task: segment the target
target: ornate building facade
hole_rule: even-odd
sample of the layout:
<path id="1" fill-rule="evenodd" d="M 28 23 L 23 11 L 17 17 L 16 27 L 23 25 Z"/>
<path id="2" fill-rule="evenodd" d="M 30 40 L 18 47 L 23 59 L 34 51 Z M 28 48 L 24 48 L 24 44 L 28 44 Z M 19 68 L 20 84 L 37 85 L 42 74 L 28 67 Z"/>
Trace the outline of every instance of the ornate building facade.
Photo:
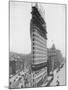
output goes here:
<path id="1" fill-rule="evenodd" d="M 47 50 L 48 55 L 47 53 L 48 57 L 48 59 L 47 64 L 48 62 L 47 66 L 49 67 L 47 67 L 48 75 L 49 75 L 51 71 L 53 74 L 54 69 L 54 65 L 56 60 L 56 51 L 57 51 L 54 44 L 53 43 L 52 47 Z"/>
<path id="2" fill-rule="evenodd" d="M 33 87 L 40 86 L 41 86 L 44 80 L 45 77 L 46 79 L 47 73 L 47 38 L 46 34 L 47 34 L 46 28 L 46 24 L 38 9 L 38 5 L 36 3 L 36 5 L 32 7 L 32 13 L 31 11 L 32 17 L 30 25 L 30 32 L 31 36 L 32 48 L 32 63 L 31 68 L 33 76 Z"/>

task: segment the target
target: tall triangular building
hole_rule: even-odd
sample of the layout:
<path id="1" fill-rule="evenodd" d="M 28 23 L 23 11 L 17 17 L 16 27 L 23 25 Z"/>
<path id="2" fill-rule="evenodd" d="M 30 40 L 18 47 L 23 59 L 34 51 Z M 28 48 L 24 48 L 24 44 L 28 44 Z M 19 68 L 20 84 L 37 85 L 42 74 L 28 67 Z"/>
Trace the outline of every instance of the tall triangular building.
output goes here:
<path id="1" fill-rule="evenodd" d="M 37 87 L 41 85 L 42 85 L 44 79 L 47 75 L 47 34 L 46 36 L 47 32 L 46 29 L 46 25 L 45 21 L 42 17 L 39 11 L 38 5 L 36 2 L 35 6 L 32 7 L 32 13 L 31 11 L 32 16 L 30 26 L 31 41 L 32 43 L 32 63 L 31 68 L 33 75 L 33 86 L 37 86 Z M 39 83 L 42 82 L 41 84 Z"/>

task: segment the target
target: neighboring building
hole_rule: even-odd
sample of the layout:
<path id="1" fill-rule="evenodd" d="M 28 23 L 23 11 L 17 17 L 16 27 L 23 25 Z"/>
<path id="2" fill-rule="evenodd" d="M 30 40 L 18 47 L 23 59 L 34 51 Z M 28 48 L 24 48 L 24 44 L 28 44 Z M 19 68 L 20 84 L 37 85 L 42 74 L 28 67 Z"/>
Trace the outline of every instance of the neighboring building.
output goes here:
<path id="1" fill-rule="evenodd" d="M 15 75 L 16 73 L 16 64 L 15 60 L 11 61 L 9 63 L 9 74 L 11 75 Z"/>
<path id="2" fill-rule="evenodd" d="M 9 58 L 9 73 L 10 75 L 14 75 L 18 72 L 24 70 L 24 60 L 25 59 L 21 58 L 21 56 L 15 53 L 11 52 L 10 51 Z"/>
<path id="3" fill-rule="evenodd" d="M 41 15 L 38 8 L 38 7 L 37 3 L 36 5 L 32 7 L 32 13 L 31 11 L 32 17 L 30 25 L 30 32 L 31 36 L 32 48 L 32 63 L 31 68 L 33 76 L 33 87 L 39 86 L 44 82 L 42 81 L 47 80 L 43 78 L 46 78 L 47 74 L 47 38 L 46 34 L 47 34 L 46 28 L 46 24 L 43 17 Z"/>
<path id="4" fill-rule="evenodd" d="M 48 54 L 48 66 L 47 70 L 48 68 L 47 72 L 48 70 L 48 76 L 51 71 L 53 72 L 54 70 L 54 66 L 56 58 L 56 49 L 54 43 L 51 48 L 47 50 Z"/>
<path id="5" fill-rule="evenodd" d="M 52 73 L 55 69 L 60 67 L 60 64 L 61 66 L 64 62 L 64 59 L 60 50 L 56 49 L 54 44 L 53 43 L 52 47 L 47 49 L 48 55 L 48 59 L 47 64 L 48 62 L 48 66 L 47 70 L 48 68 L 47 72 L 48 70 L 48 75 L 49 75 L 51 71 Z"/>

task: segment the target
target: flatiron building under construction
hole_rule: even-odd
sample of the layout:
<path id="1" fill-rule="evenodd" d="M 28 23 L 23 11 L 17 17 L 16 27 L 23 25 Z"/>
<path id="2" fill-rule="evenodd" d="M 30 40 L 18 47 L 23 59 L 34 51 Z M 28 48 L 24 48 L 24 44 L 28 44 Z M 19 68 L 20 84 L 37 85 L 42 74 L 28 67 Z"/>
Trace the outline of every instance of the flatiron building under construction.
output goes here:
<path id="1" fill-rule="evenodd" d="M 46 24 L 44 19 L 41 13 L 40 12 L 40 11 L 37 4 L 34 6 L 32 6 L 32 13 L 31 11 L 32 16 L 30 26 L 30 31 L 32 46 L 32 59 L 31 72 L 33 77 L 32 82 L 33 80 L 32 84 L 34 84 L 31 86 L 35 87 L 42 86 L 42 83 L 46 82 L 47 76 L 47 34 L 46 36 L 47 33 L 46 28 Z"/>
<path id="2" fill-rule="evenodd" d="M 10 27 L 10 42 L 9 59 L 9 88 L 12 89 L 26 88 L 41 87 L 59 86 L 66 85 L 66 64 L 65 47 L 65 11 L 65 6 L 63 5 L 54 4 L 38 3 L 27 3 L 21 2 L 11 1 L 9 2 L 10 10 L 10 23 L 9 21 Z M 52 46 L 51 47 L 52 42 L 53 44 Z M 52 41 L 53 41 L 55 42 L 53 43 Z M 45 12 L 46 9 L 46 14 Z M 60 9 L 60 14 L 59 12 Z M 60 32 L 59 34 L 57 33 Z M 48 42 L 48 47 L 47 45 Z M 63 55 L 64 52 L 64 57 Z M 47 35 L 48 33 L 48 37 Z M 58 34 L 58 38 L 57 36 Z"/>

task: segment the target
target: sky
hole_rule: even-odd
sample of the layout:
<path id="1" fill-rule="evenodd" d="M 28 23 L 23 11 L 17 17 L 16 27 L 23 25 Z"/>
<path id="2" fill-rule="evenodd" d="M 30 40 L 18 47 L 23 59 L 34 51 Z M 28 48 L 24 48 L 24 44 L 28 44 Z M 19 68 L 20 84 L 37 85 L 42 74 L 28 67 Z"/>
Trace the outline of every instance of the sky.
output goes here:
<path id="1" fill-rule="evenodd" d="M 24 54 L 28 54 L 31 53 L 31 46 L 30 31 L 30 25 L 31 15 L 32 5 L 33 5 L 32 3 L 18 2 L 10 2 L 10 51 L 16 52 Z M 54 4 L 40 4 L 39 2 L 38 6 L 40 7 L 38 8 L 42 10 L 40 11 L 45 11 L 44 18 L 46 23 L 47 37 L 48 38 L 47 41 L 47 48 L 50 48 L 52 45 L 54 43 L 57 49 L 61 50 L 62 53 L 65 57 L 65 7 L 64 5 Z"/>

